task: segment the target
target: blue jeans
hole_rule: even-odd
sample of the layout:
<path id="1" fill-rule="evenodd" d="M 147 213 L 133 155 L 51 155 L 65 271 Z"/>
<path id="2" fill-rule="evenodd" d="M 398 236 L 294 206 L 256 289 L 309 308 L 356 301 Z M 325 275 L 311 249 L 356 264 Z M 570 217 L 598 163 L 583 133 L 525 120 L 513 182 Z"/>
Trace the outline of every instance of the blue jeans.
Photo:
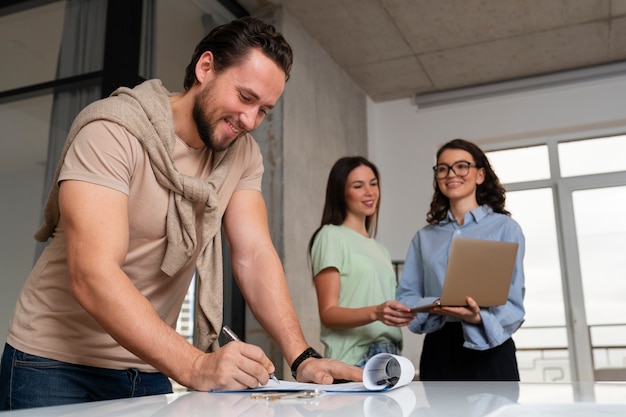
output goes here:
<path id="1" fill-rule="evenodd" d="M 378 342 L 370 345 L 362 358 L 356 365 L 357 366 L 363 368 L 368 360 L 372 357 L 379 353 L 385 353 L 398 354 L 398 346 L 393 342 Z"/>
<path id="2" fill-rule="evenodd" d="M 77 403 L 102 400 L 117 399 L 171 393 L 173 388 L 168 378 L 164 374 L 141 372 L 134 368 L 118 370 L 71 364 L 21 352 L 6 344 L 0 365 L 0 410 L 8 410 Z"/>

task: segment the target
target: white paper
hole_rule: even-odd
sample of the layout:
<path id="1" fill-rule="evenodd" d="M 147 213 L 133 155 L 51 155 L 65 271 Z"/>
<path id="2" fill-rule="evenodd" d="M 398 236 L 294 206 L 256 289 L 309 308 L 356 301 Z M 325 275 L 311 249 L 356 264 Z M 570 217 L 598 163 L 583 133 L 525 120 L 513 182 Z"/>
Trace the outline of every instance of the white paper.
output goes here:
<path id="1" fill-rule="evenodd" d="M 254 389 L 248 389 L 243 391 L 313 391 L 336 392 L 351 392 L 368 391 L 362 382 L 350 382 L 335 384 L 327 384 L 329 385 L 322 384 L 308 383 L 280 380 L 278 383 L 270 379 L 267 384 Z"/>
<path id="2" fill-rule="evenodd" d="M 235 392 L 276 391 L 302 391 L 345 392 L 385 391 L 397 388 L 406 385 L 412 381 L 415 375 L 415 369 L 412 363 L 408 358 L 398 355 L 385 353 L 381 353 L 372 357 L 366 364 L 364 368 L 363 378 L 363 382 L 350 382 L 326 385 L 322 384 L 296 382 L 280 380 L 279 383 L 270 379 L 267 384 L 254 389 L 236 390 L 216 390 L 211 392 Z"/>
<path id="3" fill-rule="evenodd" d="M 415 375 L 415 369 L 413 364 L 408 358 L 398 355 L 386 353 L 381 353 L 372 357 L 366 364 L 364 368 L 363 383 L 366 389 L 370 391 L 379 391 L 392 389 L 406 385 L 412 381 Z"/>

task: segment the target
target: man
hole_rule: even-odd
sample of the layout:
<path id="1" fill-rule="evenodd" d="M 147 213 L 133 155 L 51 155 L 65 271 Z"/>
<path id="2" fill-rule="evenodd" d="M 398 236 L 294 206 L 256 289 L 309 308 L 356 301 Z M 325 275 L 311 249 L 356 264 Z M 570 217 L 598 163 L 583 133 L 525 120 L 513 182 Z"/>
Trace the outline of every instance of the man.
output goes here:
<path id="1" fill-rule="evenodd" d="M 216 341 L 222 318 L 222 288 L 220 230 L 222 224 L 231 249 L 233 272 L 251 310 L 278 344 L 298 380 L 328 384 L 337 379 L 362 380 L 362 370 L 322 358 L 306 344 L 290 299 L 281 263 L 270 239 L 266 209 L 260 189 L 263 168 L 260 150 L 250 135 L 281 96 L 291 68 L 292 51 L 282 36 L 271 26 L 252 18 L 243 18 L 214 29 L 198 45 L 185 74 L 184 93 L 169 94 L 156 79 L 130 89 L 124 88 L 82 110 L 72 126 L 44 214 L 45 224 L 35 237 L 41 240 L 53 237 L 32 271 L 20 295 L 11 324 L 0 368 L 0 409 L 11 409 L 172 392 L 168 377 L 194 390 L 237 389 L 265 384 L 275 367 L 259 347 L 237 342 L 218 348 Z M 173 330 L 187 289 L 195 270 L 199 281 L 199 348 L 191 345 Z"/>

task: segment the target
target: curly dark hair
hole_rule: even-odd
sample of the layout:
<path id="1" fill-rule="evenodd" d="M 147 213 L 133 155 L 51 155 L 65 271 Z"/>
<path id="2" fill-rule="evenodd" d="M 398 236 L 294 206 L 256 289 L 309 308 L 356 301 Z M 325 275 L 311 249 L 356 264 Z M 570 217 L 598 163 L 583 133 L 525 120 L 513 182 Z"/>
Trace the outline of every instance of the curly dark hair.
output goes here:
<path id="1" fill-rule="evenodd" d="M 293 53 L 291 48 L 280 32 L 276 31 L 275 27 L 260 20 L 249 16 L 245 16 L 215 28 L 198 43 L 195 49 L 190 62 L 186 68 L 184 82 L 184 90 L 189 90 L 197 81 L 195 74 L 195 67 L 203 53 L 211 50 L 214 60 L 214 71 L 218 73 L 230 67 L 238 64 L 247 56 L 251 49 L 258 48 L 269 58 L 277 64 L 285 73 L 285 80 L 288 80 L 293 60 Z"/>
<path id="2" fill-rule="evenodd" d="M 437 162 L 442 153 L 448 149 L 458 149 L 466 151 L 472 155 L 475 164 L 477 168 L 483 168 L 485 172 L 485 178 L 483 183 L 477 186 L 476 194 L 476 198 L 479 205 L 487 204 L 497 213 L 511 215 L 505 208 L 505 195 L 506 191 L 493 170 L 485 153 L 475 144 L 463 139 L 455 139 L 443 145 L 439 149 L 436 154 Z M 436 178 L 433 179 L 434 189 L 434 193 L 426 219 L 429 224 L 436 225 L 446 218 L 450 205 L 449 199 L 443 194 L 439 188 Z"/>

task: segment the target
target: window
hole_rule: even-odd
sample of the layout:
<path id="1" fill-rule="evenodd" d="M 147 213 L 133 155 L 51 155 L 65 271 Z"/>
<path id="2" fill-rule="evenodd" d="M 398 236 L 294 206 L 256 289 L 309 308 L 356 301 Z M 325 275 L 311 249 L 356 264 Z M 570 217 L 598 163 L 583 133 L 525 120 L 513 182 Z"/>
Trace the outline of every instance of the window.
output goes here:
<path id="1" fill-rule="evenodd" d="M 561 176 L 568 177 L 592 174 L 626 171 L 626 135 L 609 137 L 560 143 L 558 145 L 559 159 L 561 172 Z"/>
<path id="2" fill-rule="evenodd" d="M 548 157 L 548 147 L 544 145 L 530 147 L 489 152 L 488 157 L 493 167 L 506 167 L 506 169 L 496 169 L 496 173 L 502 183 L 515 183 L 525 181 L 541 180 L 550 178 L 550 169 Z M 532 169 L 527 169 L 527 164 L 532 160 Z"/>
<path id="3" fill-rule="evenodd" d="M 64 1 L 58 1 L 15 13 L 0 15 L 0 38 L 4 41 L 0 42 L 0 56 L 5 57 L 0 62 L 0 91 L 5 91 L 40 83 L 47 82 L 55 79 L 63 30 L 66 5 Z"/>
<path id="4" fill-rule="evenodd" d="M 521 378 L 525 381 L 556 381 L 612 379 L 626 371 L 626 315 L 620 307 L 622 300 L 618 297 L 626 293 L 626 282 L 620 265 L 626 241 L 626 220 L 622 214 L 626 202 L 626 135 L 614 136 L 563 142 L 552 141 L 527 147 L 487 152 L 492 166 L 507 189 L 507 208 L 523 228 L 526 238 L 525 274 L 526 278 L 526 321 L 514 337 L 517 346 Z"/>

